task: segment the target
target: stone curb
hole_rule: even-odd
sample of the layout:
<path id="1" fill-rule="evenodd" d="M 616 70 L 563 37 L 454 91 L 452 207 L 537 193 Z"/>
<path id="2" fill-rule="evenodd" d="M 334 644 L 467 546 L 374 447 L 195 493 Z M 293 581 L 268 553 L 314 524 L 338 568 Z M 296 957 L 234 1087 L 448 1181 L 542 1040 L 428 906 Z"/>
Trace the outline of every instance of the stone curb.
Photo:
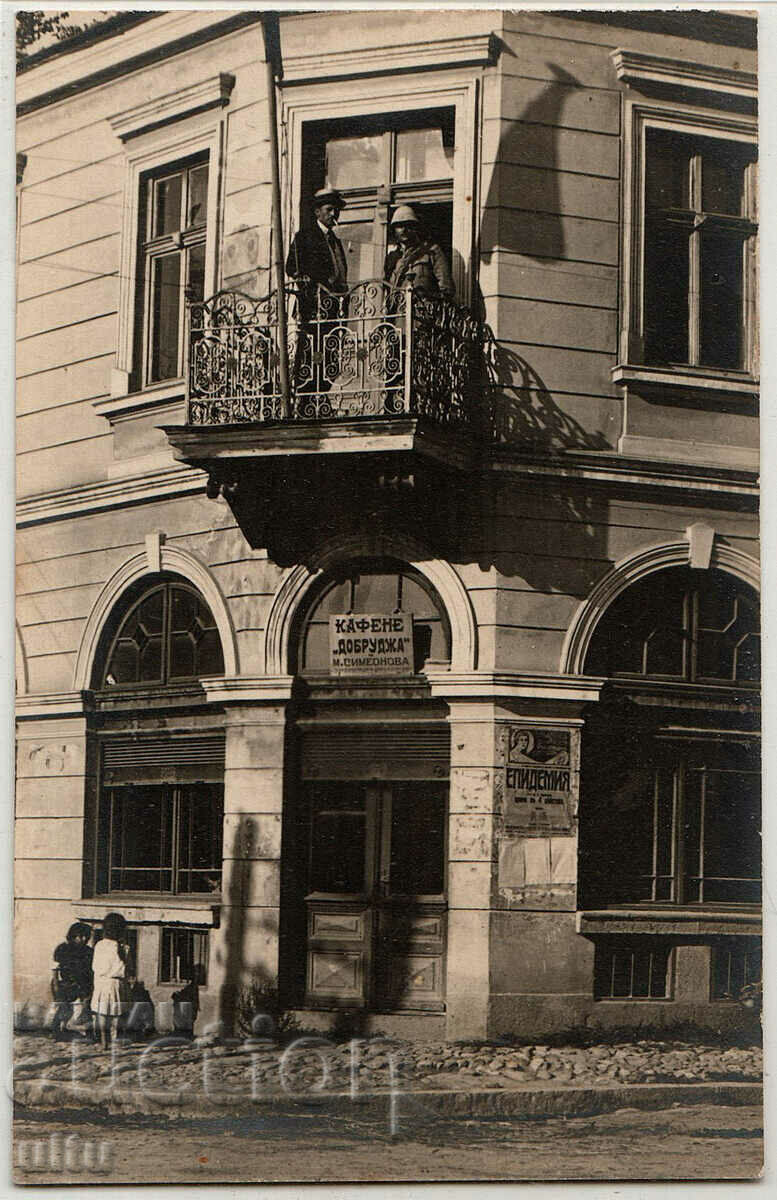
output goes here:
<path id="1" fill-rule="evenodd" d="M 710 1104 L 738 1106 L 762 1104 L 762 1085 L 755 1082 L 636 1084 L 607 1087 L 517 1087 L 506 1090 L 419 1090 L 397 1091 L 395 1098 L 399 1118 L 412 1116 L 506 1116 L 523 1117 L 588 1116 L 624 1108 L 651 1110 L 679 1105 Z M 294 1097 L 278 1094 L 252 1098 L 225 1093 L 208 1096 L 188 1090 L 165 1091 L 112 1088 L 101 1094 L 91 1085 L 40 1079 L 17 1081 L 14 1086 L 14 1102 L 27 1107 L 99 1109 L 114 1114 L 153 1114 L 192 1119 L 201 1116 L 244 1116 L 273 1108 L 275 1116 L 313 1109 L 324 1111 L 329 1116 L 354 1112 L 356 1106 L 363 1114 L 375 1110 L 384 1115 L 391 1101 L 390 1090 L 361 1093 L 355 1098 L 344 1092 Z"/>

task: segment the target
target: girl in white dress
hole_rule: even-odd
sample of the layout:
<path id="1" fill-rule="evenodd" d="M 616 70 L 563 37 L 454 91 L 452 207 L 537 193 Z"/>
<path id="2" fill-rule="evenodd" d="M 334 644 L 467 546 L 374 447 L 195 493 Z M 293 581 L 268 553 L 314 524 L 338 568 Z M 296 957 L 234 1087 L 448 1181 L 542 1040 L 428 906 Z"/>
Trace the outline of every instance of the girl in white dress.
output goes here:
<path id="1" fill-rule="evenodd" d="M 92 960 L 93 988 L 91 1003 L 99 1038 L 104 1049 L 109 1049 L 112 1038 L 116 1036 L 119 1020 L 125 1010 L 127 995 L 126 977 L 127 973 L 126 952 L 121 944 L 126 928 L 126 921 L 119 913 L 108 913 L 104 919 L 101 939 L 95 946 Z"/>

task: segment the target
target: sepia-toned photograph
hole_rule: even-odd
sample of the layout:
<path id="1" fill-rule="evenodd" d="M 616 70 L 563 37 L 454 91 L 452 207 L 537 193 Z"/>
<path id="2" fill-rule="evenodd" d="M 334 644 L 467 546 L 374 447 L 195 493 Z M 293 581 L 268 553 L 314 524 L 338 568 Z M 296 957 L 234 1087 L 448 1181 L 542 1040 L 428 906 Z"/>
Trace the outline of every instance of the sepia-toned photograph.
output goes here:
<path id="1" fill-rule="evenodd" d="M 126 5 L 80 8 L 14 6 L 2 15 L 7 69 L 15 36 L 16 548 L 12 1183 L 18 1185 L 528 1182 L 757 1181 L 763 1168 L 761 911 L 757 13 L 734 3 L 676 8 L 370 6 Z"/>

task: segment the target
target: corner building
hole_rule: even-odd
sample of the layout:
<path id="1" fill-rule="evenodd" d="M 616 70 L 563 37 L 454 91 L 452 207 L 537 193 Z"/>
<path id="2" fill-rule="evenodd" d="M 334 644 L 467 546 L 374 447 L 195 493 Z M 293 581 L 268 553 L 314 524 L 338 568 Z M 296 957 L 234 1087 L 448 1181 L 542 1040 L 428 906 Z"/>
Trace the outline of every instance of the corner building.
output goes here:
<path id="1" fill-rule="evenodd" d="M 575 1027 L 731 1026 L 742 1020 L 736 993 L 760 977 L 760 855 L 758 670 L 755 20 L 735 14 L 432 11 L 281 14 L 275 54 L 283 255 L 315 189 L 336 186 L 347 202 L 338 226 L 352 291 L 304 323 L 287 284 L 291 393 L 281 389 L 278 297 L 268 300 L 273 245 L 271 149 L 265 44 L 259 14 L 178 10 L 121 16 L 30 58 L 18 78 L 18 416 L 16 1001 L 31 1021 L 48 1003 L 50 952 L 72 921 L 122 911 L 159 1029 L 172 1023 L 172 992 L 198 978 L 201 1027 L 274 997 L 326 1031 L 346 1011 L 387 1033 L 445 1039 L 548 1035 Z M 393 208 L 413 204 L 452 264 L 456 303 L 388 292 L 380 281 Z"/>

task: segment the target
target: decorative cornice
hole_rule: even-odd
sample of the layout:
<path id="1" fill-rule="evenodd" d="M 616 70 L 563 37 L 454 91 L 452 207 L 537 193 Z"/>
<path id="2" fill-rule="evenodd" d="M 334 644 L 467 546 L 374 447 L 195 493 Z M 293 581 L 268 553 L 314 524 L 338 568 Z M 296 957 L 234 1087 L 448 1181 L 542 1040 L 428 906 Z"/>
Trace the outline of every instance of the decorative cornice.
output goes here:
<path id="1" fill-rule="evenodd" d="M 17 113 L 19 117 L 67 99 L 112 80 L 149 66 L 156 67 L 163 60 L 261 21 L 261 13 L 177 9 L 150 14 L 152 19 L 135 28 L 129 28 L 94 45 L 87 45 L 31 66 L 17 81 Z"/>
<path id="2" fill-rule="evenodd" d="M 574 450 L 540 454 L 523 452 L 516 448 L 498 447 L 491 451 L 491 465 L 496 470 L 529 477 L 561 479 L 676 490 L 686 493 L 694 492 L 715 494 L 720 497 L 749 496 L 756 499 L 758 495 L 757 472 L 702 463 L 689 463 L 627 456 L 616 451 Z"/>
<path id="3" fill-rule="evenodd" d="M 165 95 L 152 97 L 110 118 L 109 122 L 113 130 L 123 141 L 149 130 L 212 107 L 225 106 L 229 101 L 235 82 L 234 75 L 222 72 L 207 79 Z"/>
<path id="4" fill-rule="evenodd" d="M 574 701 L 596 701 L 605 682 L 603 678 L 588 676 L 565 676 L 548 673 L 475 671 L 469 672 L 438 672 L 426 671 L 433 698 L 500 700 L 513 699 L 532 699 Z"/>
<path id="5" fill-rule="evenodd" d="M 438 68 L 496 64 L 501 43 L 494 33 L 483 34 L 448 38 L 420 44 L 391 45 L 369 48 L 357 48 L 326 52 L 316 51 L 309 53 L 284 56 L 283 86 L 313 81 L 320 82 L 329 79 L 386 73 L 394 74 Z"/>
<path id="6" fill-rule="evenodd" d="M 234 676 L 232 677 L 205 677 L 200 680 L 209 702 L 216 703 L 236 702 L 241 703 L 282 702 L 291 699 L 294 676 Z"/>
<path id="7" fill-rule="evenodd" d="M 16 702 L 16 716 L 18 720 L 83 716 L 86 710 L 85 697 L 81 690 L 43 694 L 33 694 L 17 697 Z"/>
<path id="8" fill-rule="evenodd" d="M 670 85 L 743 98 L 754 103 L 757 99 L 757 76 L 750 72 L 626 50 L 618 49 L 610 53 L 618 80 L 644 89 L 658 85 Z"/>
<path id="9" fill-rule="evenodd" d="M 86 484 L 41 496 L 35 496 L 20 500 L 17 505 L 17 527 L 22 528 L 46 522 L 84 516 L 94 513 L 162 499 L 205 492 L 207 477 L 201 470 L 176 464 L 154 472 Z"/>
<path id="10" fill-rule="evenodd" d="M 173 384 L 166 384 L 147 389 L 140 392 L 130 392 L 99 398 L 91 403 L 95 413 L 107 419 L 111 425 L 125 419 L 129 419 L 156 410 L 164 413 L 177 404 L 183 405 L 185 398 L 185 385 L 179 381 Z"/>

